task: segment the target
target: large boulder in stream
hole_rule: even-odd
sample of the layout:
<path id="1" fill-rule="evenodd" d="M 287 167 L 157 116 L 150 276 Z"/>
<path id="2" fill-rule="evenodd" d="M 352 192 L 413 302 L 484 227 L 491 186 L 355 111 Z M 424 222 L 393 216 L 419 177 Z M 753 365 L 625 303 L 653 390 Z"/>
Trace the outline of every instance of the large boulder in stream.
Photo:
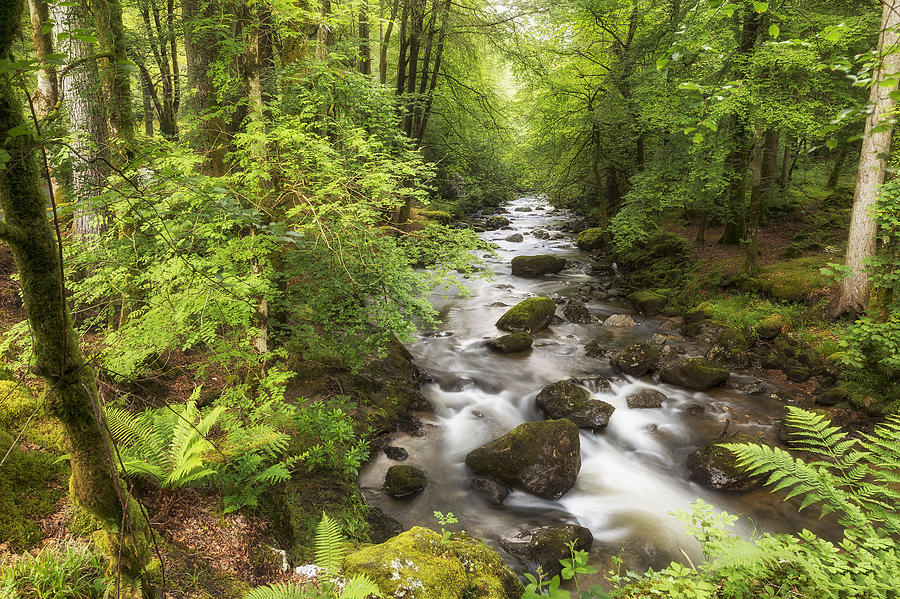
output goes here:
<path id="1" fill-rule="evenodd" d="M 545 254 L 540 255 L 522 256 L 515 256 L 511 262 L 511 271 L 513 275 L 525 277 L 537 277 L 546 274 L 551 274 L 556 273 L 564 269 L 566 265 L 565 259 L 556 256 Z"/>
<path id="2" fill-rule="evenodd" d="M 515 332 L 488 341 L 487 346 L 491 349 L 503 353 L 518 353 L 527 351 L 531 349 L 533 342 L 533 336 L 527 332 Z"/>
<path id="3" fill-rule="evenodd" d="M 481 541 L 461 532 L 454 532 L 445 540 L 440 533 L 421 527 L 415 527 L 380 544 L 368 546 L 348 555 L 344 560 L 343 573 L 348 577 L 361 574 L 368 576 L 379 588 L 384 597 L 413 599 L 520 599 L 524 590 L 516 575 L 504 562 L 500 555 Z"/>
<path id="4" fill-rule="evenodd" d="M 637 343 L 627 347 L 613 357 L 611 364 L 618 368 L 624 374 L 637 377 L 645 374 L 655 368 L 660 356 L 660 349 L 655 345 L 651 343 Z"/>
<path id="5" fill-rule="evenodd" d="M 537 422 L 529 422 L 518 426 L 509 433 L 468 453 L 465 461 L 468 467 L 478 473 L 546 499 L 557 499 L 566 493 L 574 484 L 581 467 L 579 428 L 569 419 L 560 419 Z"/>
<path id="6" fill-rule="evenodd" d="M 556 306 L 552 299 L 544 297 L 536 297 L 527 299 L 515 305 L 498 320 L 495 326 L 502 330 L 513 332 L 524 332 L 533 333 L 549 326 L 555 314 Z"/>
<path id="7" fill-rule="evenodd" d="M 383 489 L 386 494 L 396 498 L 409 496 L 424 490 L 428 483 L 425 473 L 416 467 L 407 465 L 396 465 L 390 467 L 386 474 Z"/>
<path id="8" fill-rule="evenodd" d="M 586 251 L 591 251 L 603 248 L 606 244 L 605 229 L 598 227 L 582 230 L 577 237 L 577 245 L 579 249 Z"/>
<path id="9" fill-rule="evenodd" d="M 627 298 L 634 308 L 640 313 L 647 316 L 653 316 L 659 313 L 668 303 L 668 298 L 659 294 L 648 290 L 634 292 L 628 295 Z"/>
<path id="10" fill-rule="evenodd" d="M 638 392 L 631 394 L 626 397 L 626 403 L 629 409 L 639 409 L 658 408 L 662 407 L 663 403 L 668 400 L 666 395 L 656 390 L 650 389 L 645 389 Z"/>
<path id="11" fill-rule="evenodd" d="M 582 428 L 597 430 L 606 428 L 610 418 L 615 409 L 611 404 L 597 399 L 592 399 L 588 391 L 571 381 L 565 380 L 545 386 L 536 397 L 536 405 L 547 417 L 552 419 L 567 418 Z"/>
<path id="12" fill-rule="evenodd" d="M 512 554 L 525 560 L 535 571 L 539 566 L 548 577 L 556 576 L 561 570 L 560 560 L 570 558 L 569 543 L 574 543 L 574 550 L 590 551 L 593 544 L 593 536 L 589 529 L 575 524 L 552 524 L 530 530 L 522 531 L 513 537 L 500 539 L 500 545 Z"/>
<path id="13" fill-rule="evenodd" d="M 509 225 L 510 221 L 506 218 L 501 216 L 491 216 L 486 219 L 483 223 L 484 228 L 487 230 L 496 230 Z"/>
<path id="14" fill-rule="evenodd" d="M 660 375 L 663 382 L 677 385 L 691 389 L 703 391 L 724 383 L 728 380 L 730 373 L 727 369 L 717 366 L 710 358 L 700 357 L 694 357 L 685 359 L 663 369 Z"/>
<path id="15" fill-rule="evenodd" d="M 729 443 L 742 444 L 751 443 L 760 444 L 764 441 L 761 438 L 742 433 L 736 433 L 712 441 L 702 446 L 689 455 L 687 465 L 690 479 L 710 489 L 724 491 L 743 491 L 753 489 L 761 486 L 763 479 L 757 476 L 749 475 L 746 469 L 738 466 L 737 459 L 733 453 L 720 445 Z"/>

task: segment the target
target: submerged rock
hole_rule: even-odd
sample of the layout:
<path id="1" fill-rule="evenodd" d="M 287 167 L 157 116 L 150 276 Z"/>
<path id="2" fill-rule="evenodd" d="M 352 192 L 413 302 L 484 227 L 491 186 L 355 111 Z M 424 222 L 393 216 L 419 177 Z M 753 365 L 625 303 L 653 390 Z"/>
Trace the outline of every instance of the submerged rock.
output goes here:
<path id="1" fill-rule="evenodd" d="M 366 547 L 345 557 L 342 573 L 349 577 L 364 574 L 374 581 L 385 597 L 416 599 L 519 599 L 524 590 L 516 575 L 496 552 L 480 541 L 464 533 L 452 533 L 449 539 L 442 538 L 441 534 L 425 528 L 415 527 L 383 543 Z"/>
<path id="2" fill-rule="evenodd" d="M 401 533 L 404 529 L 401 523 L 392 517 L 385 514 L 380 508 L 372 506 L 368 506 L 366 521 L 368 523 L 370 536 L 373 541 L 377 543 L 381 543 Z"/>
<path id="3" fill-rule="evenodd" d="M 661 370 L 661 378 L 663 382 L 677 385 L 696 390 L 705 390 L 724 383 L 728 380 L 730 373 L 727 369 L 719 367 L 708 358 L 699 357 L 685 359 Z"/>
<path id="4" fill-rule="evenodd" d="M 386 456 L 390 459 L 396 461 L 403 461 L 408 458 L 408 454 L 407 450 L 401 447 L 395 446 L 386 446 L 383 450 Z"/>
<path id="5" fill-rule="evenodd" d="M 575 423 L 578 427 L 599 430 L 607 427 L 610 417 L 616 408 L 608 403 L 597 399 L 592 399 L 589 392 L 583 388 L 570 381 L 559 381 L 543 388 L 536 397 L 536 405 L 549 418 L 553 419 L 566 418 Z"/>
<path id="6" fill-rule="evenodd" d="M 758 437 L 740 433 L 737 433 L 712 441 L 700 447 L 689 456 L 687 464 L 690 479 L 710 489 L 726 491 L 742 491 L 760 487 L 763 479 L 754 476 L 748 475 L 746 470 L 737 464 L 737 459 L 731 451 L 719 445 L 725 443 L 754 443 L 759 444 L 763 441 Z"/>
<path id="7" fill-rule="evenodd" d="M 629 327 L 634 327 L 636 324 L 635 320 L 630 315 L 624 314 L 616 314 L 608 317 L 603 323 L 606 326 Z"/>
<path id="8" fill-rule="evenodd" d="M 525 239 L 521 233 L 515 233 L 505 238 L 505 241 L 510 242 L 521 242 Z"/>
<path id="9" fill-rule="evenodd" d="M 428 483 L 425 473 L 416 467 L 407 465 L 398 465 L 389 467 L 385 477 L 384 492 L 388 495 L 398 498 L 408 496 L 419 492 L 425 489 Z"/>
<path id="10" fill-rule="evenodd" d="M 574 484 L 581 466 L 579 428 L 570 420 L 560 419 L 540 422 L 531 422 L 520 425 L 509 433 L 468 453 L 465 462 L 473 470 L 500 482 L 520 489 L 546 499 L 557 499 L 567 492 Z"/>
<path id="11" fill-rule="evenodd" d="M 488 497 L 494 502 L 498 504 L 502 504 L 509 494 L 510 488 L 506 485 L 485 477 L 475 477 L 468 480 L 468 486 L 474 490 L 478 491 Z"/>
<path id="12" fill-rule="evenodd" d="M 622 372 L 627 375 L 634 376 L 641 376 L 654 369 L 660 356 L 660 351 L 658 347 L 651 343 L 638 343 L 627 347 L 621 351 L 611 360 L 611 364 L 617 367 Z"/>
<path id="13" fill-rule="evenodd" d="M 561 572 L 560 560 L 570 558 L 570 552 L 568 544 L 574 542 L 574 550 L 590 551 L 593 544 L 593 537 L 589 529 L 575 524 L 553 524 L 535 529 L 520 532 L 514 537 L 501 539 L 500 544 L 504 549 L 528 562 L 533 569 L 540 567 L 545 574 L 552 577 Z"/>
<path id="14" fill-rule="evenodd" d="M 636 409 L 660 408 L 667 399 L 666 395 L 656 390 L 650 389 L 646 389 L 639 392 L 626 396 L 626 402 L 629 409 Z"/>
<path id="15" fill-rule="evenodd" d="M 496 230 L 509 225 L 510 221 L 506 218 L 501 216 L 492 216 L 484 220 L 483 226 L 487 230 Z"/>
<path id="16" fill-rule="evenodd" d="M 533 340 L 533 336 L 527 332 L 516 332 L 493 339 L 487 342 L 488 347 L 496 351 L 503 353 L 517 353 L 527 351 L 532 348 Z"/>
<path id="17" fill-rule="evenodd" d="M 525 299 L 507 311 L 496 323 L 497 328 L 512 332 L 526 332 L 533 333 L 549 326 L 555 313 L 556 305 L 550 298 L 542 297 Z"/>
<path id="18" fill-rule="evenodd" d="M 577 237 L 577 245 L 579 249 L 586 251 L 591 251 L 602 248 L 606 245 L 605 238 L 605 229 L 597 227 L 587 229 L 580 232 Z"/>
<path id="19" fill-rule="evenodd" d="M 513 275 L 525 277 L 537 277 L 546 274 L 551 274 L 559 272 L 565 268 L 566 261 L 558 256 L 543 254 L 544 255 L 521 256 L 514 257 L 511 262 L 511 271 Z"/>
<path id="20" fill-rule="evenodd" d="M 629 301 L 638 312 L 647 316 L 653 316 L 659 313 L 665 306 L 668 302 L 668 298 L 649 290 L 633 292 L 626 297 Z"/>
<path id="21" fill-rule="evenodd" d="M 567 303 L 564 311 L 564 315 L 571 323 L 585 324 L 593 322 L 593 318 L 587 307 L 581 302 L 577 300 L 571 299 Z"/>

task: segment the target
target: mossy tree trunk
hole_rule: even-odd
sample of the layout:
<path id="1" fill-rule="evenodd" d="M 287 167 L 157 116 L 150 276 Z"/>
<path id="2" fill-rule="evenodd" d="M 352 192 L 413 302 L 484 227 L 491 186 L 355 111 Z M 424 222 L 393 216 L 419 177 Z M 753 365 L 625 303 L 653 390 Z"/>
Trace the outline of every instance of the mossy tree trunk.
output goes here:
<path id="1" fill-rule="evenodd" d="M 45 31 L 45 26 L 50 20 L 49 8 L 46 0 L 28 0 L 30 12 L 30 23 L 35 56 L 42 65 L 36 74 L 37 84 L 33 99 L 38 117 L 42 119 L 46 118 L 56 106 L 59 100 L 58 89 L 58 79 L 55 65 L 47 61 L 47 57 L 53 54 L 53 43 L 52 32 Z"/>
<path id="2" fill-rule="evenodd" d="M 100 52 L 103 56 L 100 61 L 100 66 L 107 109 L 110 134 L 120 146 L 120 155 L 126 159 L 130 159 L 134 151 L 135 122 L 132 108 L 130 75 L 128 70 L 121 0 L 91 0 L 91 5 L 96 21 Z"/>
<path id="3" fill-rule="evenodd" d="M 106 534 L 104 538 L 115 571 L 120 571 L 131 582 L 140 582 L 146 595 L 152 596 L 154 589 L 147 542 L 149 533 L 146 523 L 139 515 L 139 507 L 120 481 L 115 466 L 111 444 L 104 424 L 94 371 L 86 362 L 66 304 L 57 239 L 48 221 L 45 196 L 42 190 L 37 157 L 40 152 L 32 134 L 10 136 L 9 131 L 24 126 L 22 107 L 15 96 L 16 75 L 8 73 L 0 86 L 0 134 L 10 158 L 0 173 L 0 204 L 5 218 L 0 223 L 0 240 L 9 245 L 17 266 L 27 316 L 32 332 L 35 369 L 48 383 L 48 408 L 63 424 L 71 468 L 71 493 L 76 502 L 104 523 Z M 21 16 L 23 0 L 14 0 L 0 8 L 0 57 L 9 58 L 10 47 Z M 126 530 L 119 535 L 123 522 Z"/>

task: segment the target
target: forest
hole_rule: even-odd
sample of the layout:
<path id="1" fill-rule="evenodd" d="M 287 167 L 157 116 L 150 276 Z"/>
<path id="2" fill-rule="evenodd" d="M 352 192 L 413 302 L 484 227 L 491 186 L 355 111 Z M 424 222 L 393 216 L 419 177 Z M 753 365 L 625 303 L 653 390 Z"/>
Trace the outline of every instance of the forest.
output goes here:
<path id="1" fill-rule="evenodd" d="M 0 0 L 0 599 L 354 599 L 897 598 L 900 586 L 900 161 L 892 146 L 900 99 L 900 0 Z"/>

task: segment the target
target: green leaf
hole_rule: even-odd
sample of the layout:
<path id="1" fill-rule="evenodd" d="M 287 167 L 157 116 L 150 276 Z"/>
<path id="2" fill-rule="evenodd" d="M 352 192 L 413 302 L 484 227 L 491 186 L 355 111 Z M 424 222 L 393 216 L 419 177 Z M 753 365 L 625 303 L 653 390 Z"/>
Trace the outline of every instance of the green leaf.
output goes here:
<path id="1" fill-rule="evenodd" d="M 775 24 L 771 24 L 769 27 L 768 31 L 769 35 L 773 38 L 778 38 L 780 33 L 780 28 Z"/>
<path id="2" fill-rule="evenodd" d="M 764 13 L 768 11 L 769 6 L 768 2 L 762 2 L 754 1 L 753 6 L 755 11 L 760 14 Z"/>

